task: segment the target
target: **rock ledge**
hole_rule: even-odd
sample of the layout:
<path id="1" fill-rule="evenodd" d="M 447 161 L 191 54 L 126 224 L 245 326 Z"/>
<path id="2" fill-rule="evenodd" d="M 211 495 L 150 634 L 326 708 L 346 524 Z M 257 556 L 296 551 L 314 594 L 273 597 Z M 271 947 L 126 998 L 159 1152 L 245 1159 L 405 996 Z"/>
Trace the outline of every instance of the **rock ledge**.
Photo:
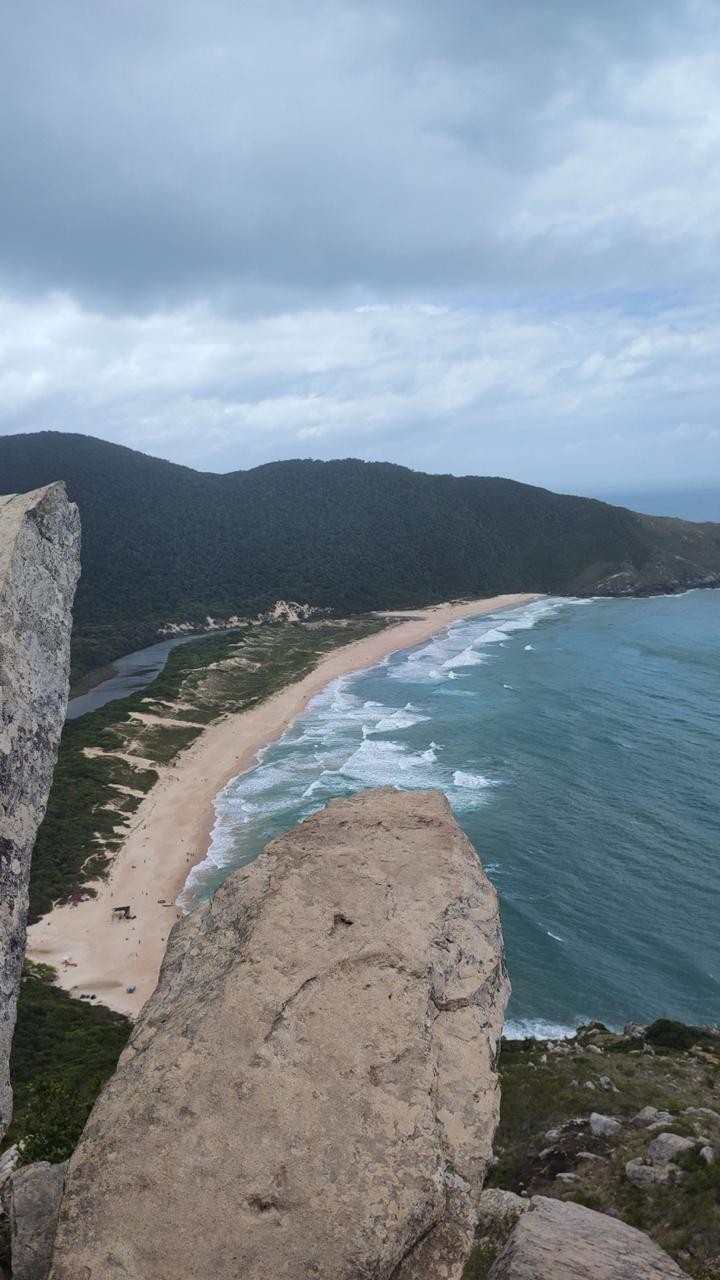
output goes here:
<path id="1" fill-rule="evenodd" d="M 175 926 L 157 990 L 143 1012 L 115 1076 L 100 1097 L 69 1167 L 56 1240 L 51 1279 L 158 1280 L 184 1278 L 317 1280 L 457 1278 L 472 1241 L 478 1199 L 496 1127 L 499 1097 L 495 1066 L 507 989 L 495 892 L 440 793 L 380 789 L 335 802 L 268 846 L 254 864 L 229 876 L 212 901 Z"/>

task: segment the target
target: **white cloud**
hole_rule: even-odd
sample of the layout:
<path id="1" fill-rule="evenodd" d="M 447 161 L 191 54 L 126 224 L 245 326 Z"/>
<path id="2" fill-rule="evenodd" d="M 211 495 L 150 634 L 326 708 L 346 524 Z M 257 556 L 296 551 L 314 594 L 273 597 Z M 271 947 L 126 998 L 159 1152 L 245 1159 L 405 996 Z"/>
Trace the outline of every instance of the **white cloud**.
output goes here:
<path id="1" fill-rule="evenodd" d="M 0 412 L 14 430 L 62 427 L 92 433 L 192 464 L 224 469 L 310 452 L 323 456 L 354 455 L 402 461 L 434 470 L 498 472 L 556 484 L 620 481 L 626 463 L 660 481 L 702 475 L 717 459 L 720 304 L 657 307 L 647 314 L 596 304 L 549 311 L 533 306 L 488 310 L 406 303 L 315 310 L 244 320 L 199 306 L 146 316 L 105 316 L 85 310 L 66 297 L 57 295 L 35 302 L 0 301 Z"/>

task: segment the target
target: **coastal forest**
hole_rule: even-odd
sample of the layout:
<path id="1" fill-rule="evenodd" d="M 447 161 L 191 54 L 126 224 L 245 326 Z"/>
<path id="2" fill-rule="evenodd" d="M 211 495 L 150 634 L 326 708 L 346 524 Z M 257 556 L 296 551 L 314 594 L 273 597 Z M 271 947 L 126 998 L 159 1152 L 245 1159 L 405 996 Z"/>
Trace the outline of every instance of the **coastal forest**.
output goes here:
<path id="1" fill-rule="evenodd" d="M 720 527 L 644 516 L 599 501 L 564 495 L 501 478 L 423 474 L 386 462 L 290 460 L 226 474 L 203 473 L 90 437 L 56 431 L 0 437 L 0 493 L 28 491 L 57 480 L 65 480 L 70 498 L 79 504 L 83 534 L 83 570 L 75 607 L 73 679 L 147 642 L 167 623 L 204 624 L 207 617 L 253 616 L 284 597 L 346 616 L 382 608 L 410 608 L 456 598 L 520 591 L 583 594 L 619 594 L 701 583 L 720 576 Z"/>

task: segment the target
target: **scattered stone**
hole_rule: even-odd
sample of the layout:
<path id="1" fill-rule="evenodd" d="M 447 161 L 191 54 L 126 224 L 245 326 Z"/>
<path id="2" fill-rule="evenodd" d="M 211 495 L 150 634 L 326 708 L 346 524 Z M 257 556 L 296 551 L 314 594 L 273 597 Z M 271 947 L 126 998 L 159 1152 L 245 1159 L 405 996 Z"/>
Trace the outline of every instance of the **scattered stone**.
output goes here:
<path id="1" fill-rule="evenodd" d="M 380 1280 L 459 1276 L 474 1239 L 477 1208 L 498 1119 L 499 1087 L 495 1068 L 507 993 L 496 893 L 441 793 L 381 788 L 335 801 L 268 845 L 254 863 L 231 874 L 209 900 L 173 927 L 156 992 L 144 1007 L 116 1070 L 95 1105 L 69 1167 L 55 1242 L 51 1280 L 172 1280 L 192 1274 L 219 1280 L 367 1276 Z"/>
<path id="2" fill-rule="evenodd" d="M 586 1151 L 579 1151 L 577 1154 L 577 1159 L 592 1162 L 605 1162 L 607 1158 L 598 1154 Z"/>
<path id="3" fill-rule="evenodd" d="M 10 1210 L 12 1267 L 13 1280 L 46 1280 L 49 1269 L 64 1178 L 67 1162 L 60 1164 L 40 1162 L 22 1167 L 13 1173 L 11 1181 Z"/>
<path id="4" fill-rule="evenodd" d="M 697 1145 L 697 1140 L 688 1138 L 669 1132 L 665 1132 L 654 1138 L 647 1146 L 647 1157 L 655 1163 L 666 1163 L 672 1160 L 681 1152 L 692 1148 Z"/>
<path id="5" fill-rule="evenodd" d="M 577 1175 L 571 1172 L 560 1172 L 555 1175 L 555 1180 L 564 1183 L 573 1183 L 578 1181 Z"/>
<path id="6" fill-rule="evenodd" d="M 602 1088 L 608 1091 L 619 1093 L 619 1090 L 608 1076 L 604 1075 L 599 1078 L 599 1082 Z"/>
<path id="7" fill-rule="evenodd" d="M 531 1199 L 529 1211 L 521 1215 L 507 1243 L 489 1271 L 489 1280 L 575 1280 L 582 1276 L 586 1280 L 687 1280 L 686 1275 L 665 1252 L 647 1236 L 619 1220 L 568 1201 L 536 1196 Z"/>
<path id="8" fill-rule="evenodd" d="M 715 1158 L 715 1151 L 713 1147 L 709 1145 L 704 1145 L 700 1151 L 700 1157 L 704 1160 L 706 1164 L 710 1164 L 714 1162 Z"/>
<path id="9" fill-rule="evenodd" d="M 641 1038 L 647 1029 L 647 1025 L 634 1022 L 629 1022 L 624 1025 L 623 1032 L 624 1036 L 631 1038 Z"/>
<path id="10" fill-rule="evenodd" d="M 710 1108 L 704 1107 L 689 1107 L 684 1109 L 683 1114 L 690 1115 L 696 1115 L 705 1117 L 720 1122 L 720 1113 Z"/>
<path id="11" fill-rule="evenodd" d="M 593 1053 L 597 1055 L 602 1055 L 603 1051 L 601 1047 L 593 1043 L 591 1043 L 586 1046 L 586 1051 Z"/>
<path id="12" fill-rule="evenodd" d="M 596 1087 L 594 1083 L 590 1081 L 586 1081 L 585 1083 L 585 1087 L 591 1091 L 595 1091 Z"/>
<path id="13" fill-rule="evenodd" d="M 611 1136 L 616 1133 L 621 1129 L 621 1124 L 617 1119 L 597 1113 L 593 1112 L 590 1117 L 590 1127 L 591 1133 L 595 1136 Z"/>
<path id="14" fill-rule="evenodd" d="M 608 1034 L 609 1030 L 604 1024 L 595 1021 L 583 1026 L 579 1027 L 577 1031 L 577 1039 L 584 1039 L 592 1036 Z"/>
<path id="15" fill-rule="evenodd" d="M 659 1167 L 644 1163 L 640 1157 L 627 1162 L 625 1166 L 625 1177 L 633 1185 L 642 1190 L 648 1190 L 662 1184 L 667 1183 L 671 1175 L 671 1169 L 667 1164 Z"/>
<path id="16" fill-rule="evenodd" d="M 632 1118 L 631 1123 L 635 1128 L 645 1128 L 656 1124 L 665 1125 L 672 1123 L 672 1117 L 669 1112 L 660 1110 L 652 1106 L 646 1106 Z"/>
<path id="17" fill-rule="evenodd" d="M 572 1133 L 578 1133 L 587 1128 L 587 1120 L 582 1117 L 576 1117 L 568 1119 L 558 1126 L 550 1129 L 544 1134 L 544 1140 L 550 1148 L 555 1144 L 562 1140 Z"/>

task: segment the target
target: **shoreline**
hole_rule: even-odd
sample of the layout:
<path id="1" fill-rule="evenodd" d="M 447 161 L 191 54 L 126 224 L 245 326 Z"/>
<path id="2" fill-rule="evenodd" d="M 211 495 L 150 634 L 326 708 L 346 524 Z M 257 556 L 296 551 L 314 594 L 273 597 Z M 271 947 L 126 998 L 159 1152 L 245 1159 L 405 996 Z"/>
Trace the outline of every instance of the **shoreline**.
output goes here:
<path id="1" fill-rule="evenodd" d="M 411 611 L 384 611 L 376 616 L 388 618 L 387 628 L 331 651 L 304 677 L 282 688 L 257 706 L 216 720 L 170 765 L 159 770 L 159 780 L 136 809 L 124 842 L 113 856 L 107 878 L 92 883 L 97 896 L 75 905 L 60 905 L 27 930 L 27 956 L 32 961 L 51 965 L 57 970 L 57 984 L 71 995 L 93 994 L 105 1005 L 134 1019 L 156 986 L 170 928 L 183 913 L 175 904 L 191 868 L 206 857 L 215 818 L 214 799 L 229 781 L 253 767 L 261 750 L 278 739 L 314 696 L 336 679 L 375 666 L 394 653 L 421 644 L 453 622 L 529 603 L 542 597 L 533 592 L 439 605 Z M 112 920 L 111 907 L 128 904 L 132 919 Z"/>

